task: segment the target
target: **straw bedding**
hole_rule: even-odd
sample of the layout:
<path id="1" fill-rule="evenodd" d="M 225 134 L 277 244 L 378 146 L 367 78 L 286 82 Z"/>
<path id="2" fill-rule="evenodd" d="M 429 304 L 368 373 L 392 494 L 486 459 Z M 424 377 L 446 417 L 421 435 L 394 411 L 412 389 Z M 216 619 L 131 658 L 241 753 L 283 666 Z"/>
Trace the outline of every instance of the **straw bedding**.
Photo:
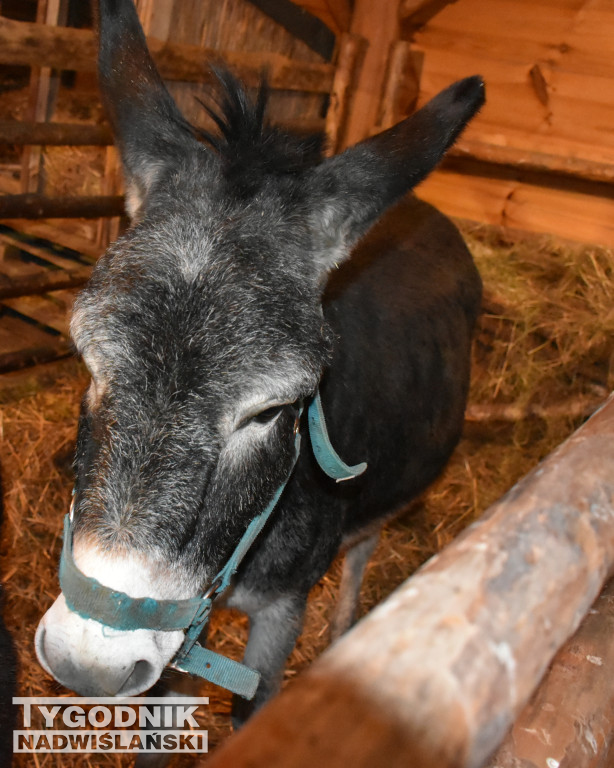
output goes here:
<path id="1" fill-rule="evenodd" d="M 441 548 L 568 435 L 612 388 L 614 369 L 611 339 L 614 331 L 614 253 L 600 248 L 572 248 L 539 240 L 516 240 L 491 229 L 466 225 L 463 230 L 483 276 L 486 290 L 485 307 L 474 345 L 474 374 L 465 435 L 444 475 L 404 515 L 385 529 L 367 572 L 360 606 L 363 613 L 383 599 L 425 560 Z M 4 521 L 1 570 L 5 591 L 5 617 L 13 632 L 19 658 L 19 695 L 61 695 L 67 692 L 47 678 L 35 660 L 32 637 L 39 619 L 56 596 L 61 519 L 69 504 L 71 484 L 70 463 L 80 395 L 88 379 L 81 369 L 74 370 L 41 390 L 6 402 L 1 410 Z M 286 675 L 288 683 L 326 647 L 328 626 L 340 572 L 340 561 L 313 591 L 304 632 L 291 658 Z M 212 621 L 211 645 L 219 651 L 239 658 L 246 636 L 246 621 L 238 614 L 222 610 Z M 200 694 L 211 696 L 205 722 L 212 747 L 229 735 L 229 696 L 213 686 L 204 686 Z M 17 758 L 16 765 L 63 766 L 130 765 L 130 759 L 117 756 L 41 755 Z"/>

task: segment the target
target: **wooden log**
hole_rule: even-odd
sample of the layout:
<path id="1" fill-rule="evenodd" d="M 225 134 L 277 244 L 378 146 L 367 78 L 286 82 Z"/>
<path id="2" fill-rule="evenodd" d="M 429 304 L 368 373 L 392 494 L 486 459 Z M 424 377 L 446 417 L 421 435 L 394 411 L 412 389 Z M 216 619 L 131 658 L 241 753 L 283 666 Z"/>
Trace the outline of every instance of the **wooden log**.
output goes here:
<path id="1" fill-rule="evenodd" d="M 58 300 L 57 294 L 49 295 L 26 295 L 2 300 L 2 305 L 35 322 L 39 328 L 54 333 L 60 333 L 66 340 L 69 336 L 70 312 L 75 296 L 74 290 L 70 294 L 70 302 Z M 69 293 L 65 291 L 64 296 Z"/>
<path id="2" fill-rule="evenodd" d="M 555 155 L 508 146 L 498 146 L 479 140 L 462 138 L 449 151 L 446 157 L 479 161 L 483 163 L 504 168 L 544 174 L 551 174 L 576 180 L 593 181 L 611 184 L 614 180 L 614 164 L 588 160 L 577 157 L 564 155 Z"/>
<path id="3" fill-rule="evenodd" d="M 316 0 L 301 0 L 297 4 L 304 8 L 314 15 L 321 19 L 324 23 L 338 35 L 349 31 L 351 22 L 352 12 L 352 7 L 351 0 L 326 0 L 323 2 Z"/>
<path id="4" fill-rule="evenodd" d="M 420 74 L 422 54 L 412 50 L 411 44 L 404 40 L 397 40 L 392 44 L 389 55 L 388 65 L 382 97 L 378 122 L 381 129 L 387 129 L 411 114 L 414 110 L 419 96 L 420 88 Z"/>
<path id="5" fill-rule="evenodd" d="M 64 342 L 55 345 L 30 347 L 13 352 L 0 353 L 0 374 L 3 374 L 24 369 L 31 366 L 38 365 L 71 357 L 73 353 L 68 344 Z"/>
<path id="6" fill-rule="evenodd" d="M 344 767 L 365 768 L 380 765 L 389 768 L 479 768 L 497 747 L 539 683 L 555 652 L 576 630 L 614 566 L 614 396 L 587 423 L 448 547 L 436 556 L 319 659 L 311 669 L 259 713 L 208 761 L 208 768 L 279 768 Z"/>
<path id="7" fill-rule="evenodd" d="M 578 397 L 571 400 L 543 405 L 536 403 L 519 404 L 515 403 L 509 404 L 471 404 L 466 408 L 465 420 L 471 422 L 518 422 L 531 417 L 540 418 L 546 420 L 561 418 L 577 418 L 590 416 L 602 403 L 603 398 L 589 397 Z"/>
<path id="8" fill-rule="evenodd" d="M 546 188 L 521 182 L 516 179 L 491 177 L 487 178 L 453 172 L 442 168 L 429 176 L 417 189 L 418 196 L 440 208 L 446 214 L 455 217 L 523 231 L 543 233 L 580 242 L 614 246 L 614 200 L 570 188 L 558 189 L 552 186 Z"/>
<path id="9" fill-rule="evenodd" d="M 546 676 L 529 703 L 516 721 L 510 733 L 485 768 L 534 768 L 566 766 L 570 768 L 607 768 L 614 763 L 614 698 L 611 686 L 614 670 L 614 580 L 610 580 L 575 634 L 557 654 Z"/>
<path id="10" fill-rule="evenodd" d="M 17 218 L 33 219 L 44 218 L 96 218 L 102 216 L 118 216 L 124 212 L 124 200 L 122 196 L 89 196 L 61 197 L 53 198 L 35 194 L 21 194 L 0 196 L 0 219 Z"/>
<path id="11" fill-rule="evenodd" d="M 331 154 L 335 153 L 339 148 L 346 122 L 353 92 L 356 86 L 357 75 L 363 62 L 367 47 L 367 41 L 362 37 L 345 33 L 341 38 L 337 63 L 326 119 L 326 132 L 328 139 L 328 148 Z"/>
<path id="12" fill-rule="evenodd" d="M 94 260 L 100 256 L 103 250 L 95 243 L 74 231 L 74 223 L 67 220 L 62 221 L 60 225 L 52 220 L 16 219 L 5 219 L 3 223 L 15 230 L 41 238 L 78 252 Z"/>
<path id="13" fill-rule="evenodd" d="M 352 20 L 351 33 L 368 39 L 368 45 L 358 78 L 342 142 L 343 147 L 349 146 L 369 136 L 377 122 L 386 71 L 386 65 L 390 45 L 399 39 L 398 0 L 378 4 L 376 22 L 374 22 L 374 7 L 373 0 L 355 0 Z"/>
<path id="14" fill-rule="evenodd" d="M 19 271 L 23 265 L 21 258 L 21 253 L 26 253 L 35 256 L 38 263 L 45 262 L 47 266 L 52 265 L 64 270 L 73 270 L 82 266 L 90 266 L 96 260 L 79 252 L 71 253 L 57 247 L 57 243 L 49 243 L 39 242 L 31 236 L 4 226 L 0 226 L 0 246 L 8 246 L 9 255 L 17 256 L 14 261 L 19 261 Z M 7 262 L 0 259 L 0 268 Z"/>
<path id="15" fill-rule="evenodd" d="M 432 18 L 438 14 L 448 5 L 456 0 L 401 0 L 399 8 L 399 18 L 403 28 L 404 35 L 409 37 L 415 30 L 425 25 Z"/>
<path id="16" fill-rule="evenodd" d="M 84 267 L 71 270 L 46 270 L 34 275 L 29 275 L 25 277 L 13 277 L 9 279 L 0 274 L 0 300 L 9 299 L 30 295 L 40 295 L 55 290 L 80 287 L 90 278 L 91 268 Z"/>
<path id="17" fill-rule="evenodd" d="M 335 69 L 330 64 L 310 63 L 292 60 L 285 56 L 270 52 L 241 52 L 208 50 L 195 45 L 166 43 L 149 37 L 148 45 L 164 79 L 194 82 L 209 82 L 213 79 L 208 63 L 224 60 L 236 74 L 250 84 L 260 83 L 262 71 L 267 70 L 271 87 L 278 89 L 295 90 L 322 93 L 329 93 Z M 0 16 L 0 64 L 47 66 L 51 68 L 92 72 L 96 70 L 97 54 L 97 43 L 94 33 L 88 30 L 48 26 L 41 24 L 14 21 Z"/>
<path id="18" fill-rule="evenodd" d="M 250 0 L 250 2 L 296 38 L 300 40 L 325 60 L 330 62 L 335 49 L 335 33 L 316 15 L 312 14 L 305 8 L 290 0 Z"/>
<path id="19" fill-rule="evenodd" d="M 59 75 L 48 66 L 30 67 L 29 103 L 25 117 L 29 120 L 43 122 L 49 120 L 53 111 L 59 86 Z M 27 145 L 22 151 L 20 186 L 21 193 L 42 193 L 45 186 L 45 160 L 41 146 Z M 64 26 L 67 20 L 68 12 L 68 0 L 39 0 L 37 7 L 36 22 L 41 23 L 48 27 Z"/>
<path id="20" fill-rule="evenodd" d="M 109 125 L 92 125 L 37 122 L 0 121 L 0 145 L 7 145 L 14 144 L 23 145 L 27 144 L 49 146 L 55 145 L 80 146 L 107 146 L 113 144 L 113 137 Z"/>
<path id="21" fill-rule="evenodd" d="M 24 145 L 28 144 L 48 146 L 109 146 L 114 144 L 114 138 L 109 125 L 95 125 L 8 121 L 0 121 L 0 145 L 9 145 L 13 144 Z M 298 119 L 294 120 L 274 121 L 278 126 L 289 130 L 307 133 L 318 132 L 324 130 L 325 124 L 322 119 L 315 118 L 310 120 Z"/>
<path id="22" fill-rule="evenodd" d="M 75 378 L 83 375 L 83 365 L 75 356 L 67 356 L 33 367 L 23 367 L 19 370 L 0 374 L 0 406 L 6 405 L 22 398 L 26 395 L 30 395 L 49 388 L 60 378 Z"/>

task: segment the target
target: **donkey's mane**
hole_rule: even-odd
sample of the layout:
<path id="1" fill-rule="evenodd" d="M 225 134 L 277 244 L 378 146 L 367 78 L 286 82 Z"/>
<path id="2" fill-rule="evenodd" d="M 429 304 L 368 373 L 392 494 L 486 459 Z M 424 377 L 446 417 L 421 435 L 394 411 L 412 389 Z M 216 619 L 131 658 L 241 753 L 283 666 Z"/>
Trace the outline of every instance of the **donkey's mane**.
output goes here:
<path id="1" fill-rule="evenodd" d="M 202 101 L 202 105 L 219 130 L 219 134 L 196 128 L 196 135 L 214 149 L 222 160 L 225 178 L 238 194 L 251 194 L 259 187 L 264 176 L 297 176 L 307 169 L 321 163 L 324 143 L 324 133 L 304 134 L 295 133 L 267 124 L 266 111 L 269 98 L 268 80 L 263 76 L 254 98 L 248 92 L 244 84 L 235 77 L 228 69 L 216 67 L 213 71 L 219 83 L 218 95 L 210 97 L 214 107 Z"/>

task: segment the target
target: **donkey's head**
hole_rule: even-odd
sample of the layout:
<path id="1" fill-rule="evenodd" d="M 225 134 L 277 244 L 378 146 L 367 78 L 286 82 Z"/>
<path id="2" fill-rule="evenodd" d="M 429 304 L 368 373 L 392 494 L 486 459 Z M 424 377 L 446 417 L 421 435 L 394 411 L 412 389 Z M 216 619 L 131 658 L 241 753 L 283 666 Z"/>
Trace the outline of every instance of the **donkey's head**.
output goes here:
<path id="1" fill-rule="evenodd" d="M 342 260 L 377 218 L 434 167 L 484 99 L 482 82 L 476 77 L 454 84 L 408 120 L 334 158 L 322 162 L 319 138 L 299 140 L 263 126 L 264 95 L 254 103 L 228 74 L 221 77 L 225 90 L 221 112 L 213 115 L 221 133 L 203 143 L 178 112 L 149 55 L 131 0 L 100 0 L 100 85 L 122 156 L 132 228 L 100 260 L 89 283 L 76 302 L 71 335 L 93 378 L 82 405 L 77 448 L 73 530 L 74 558 L 79 568 L 105 585 L 137 598 L 182 599 L 199 594 L 222 567 L 253 517 L 261 512 L 291 469 L 294 456 L 294 427 L 300 402 L 315 391 L 332 348 L 320 305 L 327 272 Z M 116 630 L 69 610 L 62 594 L 41 621 L 36 642 L 40 663 L 61 682 L 84 694 L 135 694 L 153 685 L 182 642 L 182 631 Z"/>

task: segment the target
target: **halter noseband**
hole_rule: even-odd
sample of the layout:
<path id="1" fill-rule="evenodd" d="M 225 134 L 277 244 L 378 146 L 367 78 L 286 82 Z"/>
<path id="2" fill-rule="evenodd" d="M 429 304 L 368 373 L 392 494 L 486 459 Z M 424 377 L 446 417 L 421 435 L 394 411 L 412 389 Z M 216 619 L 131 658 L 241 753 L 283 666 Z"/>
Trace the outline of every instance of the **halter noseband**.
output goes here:
<path id="1" fill-rule="evenodd" d="M 157 600 L 150 598 L 133 598 L 120 591 L 114 590 L 83 574 L 75 564 L 72 551 L 72 512 L 64 518 L 64 539 L 59 571 L 60 585 L 68 608 L 84 618 L 90 618 L 115 629 L 127 631 L 142 629 L 161 631 L 185 630 L 184 642 L 171 663 L 174 668 L 196 675 L 249 699 L 253 698 L 260 680 L 259 672 L 200 645 L 196 642 L 208 620 L 215 598 L 225 591 L 243 559 L 269 518 L 283 492 L 297 462 L 300 450 L 301 437 L 297 427 L 295 437 L 295 452 L 291 468 L 264 511 L 252 519 L 233 553 L 202 596 L 183 600 Z M 320 467 L 327 475 L 338 482 L 356 477 L 364 472 L 367 467 L 365 462 L 350 467 L 342 461 L 332 446 L 328 435 L 319 393 L 317 391 L 307 407 L 309 433 L 313 452 Z"/>

